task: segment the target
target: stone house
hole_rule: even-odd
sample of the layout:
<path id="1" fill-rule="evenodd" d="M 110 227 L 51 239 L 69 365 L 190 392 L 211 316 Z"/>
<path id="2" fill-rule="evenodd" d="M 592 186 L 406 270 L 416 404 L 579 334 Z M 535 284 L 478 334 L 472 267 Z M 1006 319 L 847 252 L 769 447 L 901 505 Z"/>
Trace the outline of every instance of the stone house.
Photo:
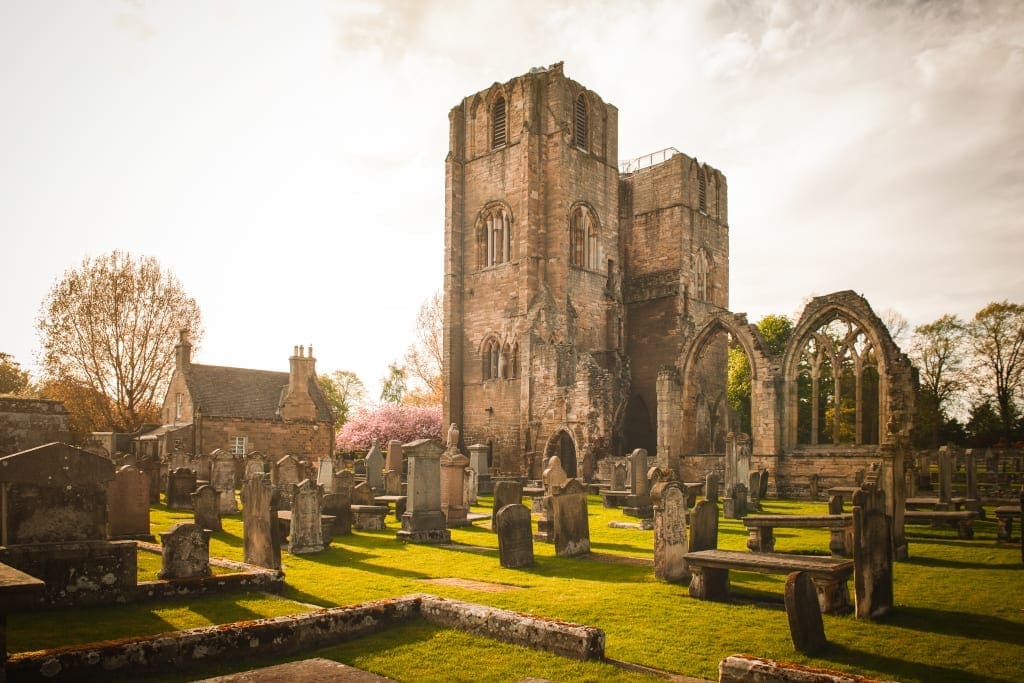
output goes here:
<path id="1" fill-rule="evenodd" d="M 315 360 L 312 348 L 296 347 L 289 361 L 289 372 L 281 372 L 197 364 L 191 361 L 191 346 L 183 332 L 175 350 L 175 369 L 161 409 L 162 425 L 138 438 L 140 449 L 164 459 L 176 450 L 194 454 L 207 454 L 218 448 L 240 456 L 256 450 L 269 457 L 282 457 L 287 453 L 303 459 L 334 453 L 334 416 L 316 378 Z"/>

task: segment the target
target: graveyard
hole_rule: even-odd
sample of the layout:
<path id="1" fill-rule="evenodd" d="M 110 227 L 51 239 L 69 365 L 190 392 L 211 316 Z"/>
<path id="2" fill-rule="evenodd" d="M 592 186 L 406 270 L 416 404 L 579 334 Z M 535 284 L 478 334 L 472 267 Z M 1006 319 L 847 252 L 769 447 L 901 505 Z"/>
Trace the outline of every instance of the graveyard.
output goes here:
<path id="1" fill-rule="evenodd" d="M 891 608 L 877 620 L 846 612 L 821 614 L 827 644 L 813 656 L 796 652 L 787 619 L 787 575 L 731 570 L 728 595 L 715 601 L 693 598 L 693 580 L 656 568 L 669 490 L 677 490 L 679 512 L 689 510 L 690 551 L 694 550 L 701 515 L 710 510 L 719 550 L 754 557 L 750 522 L 725 516 L 722 508 L 693 491 L 691 502 L 676 481 L 655 483 L 654 528 L 647 528 L 624 507 L 606 507 L 600 494 L 574 493 L 579 481 L 547 482 L 585 502 L 586 549 L 535 539 L 530 562 L 507 562 L 491 523 L 495 499 L 522 496 L 521 482 L 497 482 L 494 494 L 480 494 L 439 542 L 403 542 L 403 524 L 391 510 L 381 528 L 332 535 L 311 552 L 309 538 L 296 539 L 295 554 L 286 549 L 278 554 L 283 580 L 202 592 L 195 587 L 197 572 L 226 583 L 246 561 L 245 504 L 259 505 L 251 483 L 270 483 L 253 474 L 235 493 L 243 511 L 217 503 L 219 531 L 202 530 L 191 523 L 201 514 L 198 493 L 194 510 L 168 506 L 165 498 L 149 507 L 149 535 L 161 543 L 138 540 L 137 577 L 140 587 L 167 577 L 167 546 L 186 547 L 172 562 L 198 562 L 201 567 L 182 570 L 193 586 L 187 598 L 157 598 L 123 604 L 16 611 L 7 618 L 8 680 L 35 680 L 29 662 L 40 666 L 60 648 L 109 653 L 120 641 L 207 627 L 223 630 L 260 620 L 314 618 L 340 606 L 372 606 L 371 610 L 403 609 L 412 596 L 488 609 L 599 629 L 604 634 L 603 657 L 584 660 L 504 642 L 425 619 L 408 619 L 324 646 L 284 654 L 236 646 L 230 654 L 145 672 L 156 680 L 190 680 L 315 656 L 335 660 L 397 680 L 517 680 L 528 677 L 552 680 L 656 680 L 670 674 L 717 681 L 720 661 L 736 653 L 885 680 L 1019 680 L 1022 669 L 1019 644 L 1024 641 L 1024 605 L 1013 590 L 1022 570 L 1018 528 L 1011 542 L 997 540 L 1006 530 L 992 513 L 973 522 L 973 538 L 963 539 L 954 526 L 906 525 L 909 557 L 894 564 Z M 830 530 L 782 526 L 781 520 L 824 515 L 836 502 L 763 498 L 758 502 L 761 517 L 777 517 L 772 556 L 829 557 Z M 564 522 L 554 506 L 531 513 L 529 529 L 543 530 L 547 513 L 555 530 Z M 291 524 L 302 513 L 304 491 L 323 488 L 308 482 L 293 488 Z M 408 444 L 410 452 L 427 447 L 427 462 L 441 463 L 442 445 Z M 174 536 L 194 528 L 188 546 L 175 545 Z M 440 481 L 441 473 L 420 469 Z"/>

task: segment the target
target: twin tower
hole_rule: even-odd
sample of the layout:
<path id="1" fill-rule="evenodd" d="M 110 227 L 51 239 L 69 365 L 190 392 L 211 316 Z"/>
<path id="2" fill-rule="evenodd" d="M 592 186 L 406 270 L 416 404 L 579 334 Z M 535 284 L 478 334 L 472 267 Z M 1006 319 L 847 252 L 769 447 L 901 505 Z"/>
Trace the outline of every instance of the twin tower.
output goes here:
<path id="1" fill-rule="evenodd" d="M 450 137 L 446 168 L 444 357 L 445 423 L 461 424 L 463 445 L 487 444 L 492 467 L 502 473 L 539 477 L 541 459 L 558 454 L 569 475 L 589 478 L 599 459 L 641 448 L 657 452 L 659 422 L 675 419 L 657 411 L 658 371 L 681 367 L 683 350 L 710 315 L 728 308 L 729 253 L 726 179 L 721 172 L 671 149 L 628 162 L 618 160 L 617 108 L 565 75 L 561 62 L 517 77 L 467 97 L 450 111 Z M 697 443 L 711 452 L 726 433 L 726 348 L 724 339 L 706 348 L 697 377 Z"/>

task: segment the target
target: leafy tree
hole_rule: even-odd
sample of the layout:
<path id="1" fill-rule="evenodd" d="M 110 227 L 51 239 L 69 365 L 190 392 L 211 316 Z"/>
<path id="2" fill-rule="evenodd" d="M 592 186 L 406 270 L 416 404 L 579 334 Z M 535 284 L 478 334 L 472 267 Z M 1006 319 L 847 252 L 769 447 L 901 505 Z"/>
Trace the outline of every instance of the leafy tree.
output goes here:
<path id="1" fill-rule="evenodd" d="M 779 314 L 770 314 L 763 317 L 757 324 L 758 328 L 772 353 L 779 356 L 783 354 L 794 328 L 793 320 L 787 316 Z"/>
<path id="2" fill-rule="evenodd" d="M 92 432 L 109 430 L 108 416 L 111 410 L 108 397 L 85 384 L 71 379 L 45 379 L 38 389 L 39 398 L 62 401 L 69 415 L 69 428 L 71 444 L 83 444 Z M 155 422 L 156 414 L 148 416 Z"/>
<path id="3" fill-rule="evenodd" d="M 318 376 L 318 380 L 328 402 L 336 416 L 336 428 L 340 428 L 347 420 L 352 410 L 366 400 L 367 394 L 364 384 L 354 372 L 345 370 L 340 370 L 327 374 Z"/>
<path id="4" fill-rule="evenodd" d="M 1002 440 L 1003 425 L 1000 416 L 988 399 L 972 405 L 966 427 L 967 437 L 967 444 L 973 447 L 988 447 L 996 445 Z"/>
<path id="5" fill-rule="evenodd" d="M 951 403 L 965 387 L 963 370 L 966 359 L 966 349 L 964 343 L 965 325 L 957 316 L 947 314 L 930 323 L 916 327 L 910 345 L 909 354 L 919 372 L 921 390 L 918 396 L 915 428 L 917 445 L 923 447 L 935 447 L 949 440 L 941 435 L 946 427 Z"/>
<path id="6" fill-rule="evenodd" d="M 417 314 L 415 326 L 415 342 L 409 346 L 404 358 L 404 366 L 415 385 L 404 395 L 403 402 L 421 405 L 441 405 L 443 398 L 442 369 L 443 365 L 443 300 L 440 292 L 435 292 L 432 296 L 423 302 Z"/>
<path id="7" fill-rule="evenodd" d="M 174 370 L 174 350 L 179 330 L 185 330 L 193 341 L 201 337 L 201 315 L 195 300 L 188 296 L 175 276 L 152 257 L 133 257 L 127 252 L 115 251 L 95 258 L 86 257 L 77 268 L 68 269 L 44 299 L 37 325 L 43 349 L 42 360 L 46 380 L 84 387 L 109 399 L 100 406 L 108 429 L 133 431 L 152 418 Z"/>
<path id="8" fill-rule="evenodd" d="M 729 345 L 728 356 L 727 400 L 731 409 L 736 413 L 739 424 L 735 427 L 740 431 L 751 433 L 751 379 L 749 361 L 743 348 L 734 340 Z M 771 352 L 776 355 L 783 355 L 787 343 L 792 333 L 794 325 L 791 319 L 784 315 L 770 314 L 765 316 L 756 324 Z"/>
<path id="9" fill-rule="evenodd" d="M 407 386 L 407 370 L 396 362 L 391 362 L 388 367 L 388 374 L 382 380 L 382 387 L 380 397 L 381 402 L 396 404 L 401 403 L 406 392 Z"/>
<path id="10" fill-rule="evenodd" d="M 21 369 L 20 364 L 9 354 L 0 351 L 0 395 L 5 394 L 21 395 L 27 391 L 30 385 L 29 377 L 29 373 Z"/>
<path id="11" fill-rule="evenodd" d="M 397 439 L 405 443 L 418 439 L 432 438 L 442 442 L 442 415 L 441 406 L 421 407 L 388 403 L 373 407 L 361 407 L 356 409 L 338 433 L 335 446 L 341 451 L 364 450 L 369 449 L 373 439 L 377 439 L 382 446 L 392 439 Z"/>
<path id="12" fill-rule="evenodd" d="M 969 327 L 969 337 L 974 351 L 979 387 L 983 395 L 994 396 L 1004 436 L 1009 442 L 1017 415 L 1016 399 L 1024 376 L 1024 305 L 1004 301 L 991 303 L 976 313 Z"/>

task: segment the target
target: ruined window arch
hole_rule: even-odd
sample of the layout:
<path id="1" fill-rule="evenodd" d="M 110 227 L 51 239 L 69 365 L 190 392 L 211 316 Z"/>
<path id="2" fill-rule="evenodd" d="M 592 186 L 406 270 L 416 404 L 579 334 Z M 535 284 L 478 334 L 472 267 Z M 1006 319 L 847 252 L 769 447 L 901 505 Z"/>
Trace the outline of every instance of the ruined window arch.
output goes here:
<path id="1" fill-rule="evenodd" d="M 710 260 L 707 253 L 703 248 L 699 248 L 694 255 L 693 260 L 693 268 L 694 278 L 693 295 L 695 299 L 703 301 L 710 301 Z"/>
<path id="2" fill-rule="evenodd" d="M 578 205 L 572 211 L 570 217 L 570 261 L 573 266 L 596 271 L 599 267 L 599 226 L 592 210 L 584 205 Z"/>
<path id="3" fill-rule="evenodd" d="M 501 204 L 496 204 L 483 208 L 477 220 L 477 245 L 478 267 L 482 269 L 508 262 L 512 259 L 512 218 L 508 208 Z"/>
<path id="4" fill-rule="evenodd" d="M 501 345 L 496 337 L 491 336 L 486 338 L 481 346 L 481 374 L 482 380 L 491 380 L 498 379 L 500 374 Z"/>
<path id="5" fill-rule="evenodd" d="M 506 342 L 502 350 L 502 359 L 503 361 L 500 374 L 503 379 L 519 379 L 519 348 L 517 342 Z"/>
<path id="6" fill-rule="evenodd" d="M 858 323 L 841 314 L 809 333 L 801 343 L 797 365 L 797 443 L 803 445 L 878 444 L 880 436 L 879 412 L 880 404 L 880 386 L 877 354 L 871 339 Z"/>
<path id="7" fill-rule="evenodd" d="M 586 98 L 584 94 L 580 93 L 575 100 L 574 107 L 574 143 L 577 148 L 584 150 L 588 150 L 588 108 Z"/>
<path id="8" fill-rule="evenodd" d="M 491 113 L 491 149 L 497 149 L 503 147 L 507 144 L 507 118 L 506 101 L 503 95 L 498 95 L 492 104 Z"/>

